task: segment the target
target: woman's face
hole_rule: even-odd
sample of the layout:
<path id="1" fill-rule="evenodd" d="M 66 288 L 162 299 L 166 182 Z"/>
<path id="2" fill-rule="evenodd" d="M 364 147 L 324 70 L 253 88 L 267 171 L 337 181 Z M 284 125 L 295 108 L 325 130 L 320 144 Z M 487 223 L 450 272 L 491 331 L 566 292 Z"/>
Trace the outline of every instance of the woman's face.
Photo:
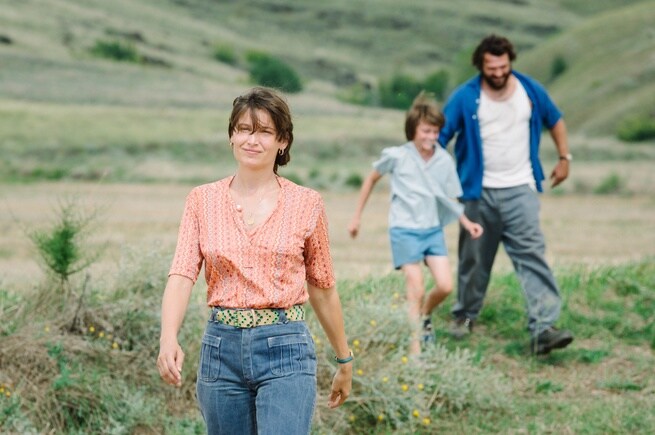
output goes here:
<path id="1" fill-rule="evenodd" d="M 259 109 L 255 111 L 257 119 L 256 126 L 251 116 L 250 111 L 246 111 L 238 120 L 230 138 L 233 145 L 233 151 L 236 161 L 241 165 L 254 169 L 273 168 L 278 151 L 286 149 L 287 142 L 278 140 L 275 126 L 268 112 L 264 110 Z"/>

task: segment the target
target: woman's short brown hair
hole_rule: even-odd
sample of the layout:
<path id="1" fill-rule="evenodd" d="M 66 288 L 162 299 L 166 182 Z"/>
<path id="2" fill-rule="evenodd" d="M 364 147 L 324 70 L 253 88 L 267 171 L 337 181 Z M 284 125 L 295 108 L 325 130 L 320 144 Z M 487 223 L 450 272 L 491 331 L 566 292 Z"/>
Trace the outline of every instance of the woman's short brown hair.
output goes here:
<path id="1" fill-rule="evenodd" d="M 278 166 L 285 166 L 290 160 L 290 150 L 293 140 L 293 126 L 290 109 L 282 95 L 273 89 L 264 87 L 255 87 L 246 93 L 236 98 L 233 102 L 233 107 L 228 126 L 228 136 L 231 138 L 235 131 L 239 119 L 248 111 L 253 123 L 253 131 L 257 131 L 261 126 L 257 117 L 256 110 L 264 110 L 269 114 L 275 127 L 277 140 L 287 142 L 287 145 L 282 154 L 277 154 L 273 171 L 277 173 Z"/>
<path id="2" fill-rule="evenodd" d="M 436 100 L 424 91 L 421 91 L 414 100 L 406 115 L 405 126 L 405 132 L 407 140 L 413 140 L 416 133 L 416 129 L 421 121 L 440 128 L 445 124 L 445 119 L 438 106 L 437 105 Z"/>

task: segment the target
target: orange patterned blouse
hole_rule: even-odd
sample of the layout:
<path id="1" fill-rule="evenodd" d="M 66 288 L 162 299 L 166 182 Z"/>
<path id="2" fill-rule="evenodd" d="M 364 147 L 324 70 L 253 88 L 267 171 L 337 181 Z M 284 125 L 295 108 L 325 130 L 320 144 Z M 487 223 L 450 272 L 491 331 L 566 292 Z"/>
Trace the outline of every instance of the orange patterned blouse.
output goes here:
<path id="1" fill-rule="evenodd" d="M 329 246 L 326 213 L 322 199 L 316 191 L 297 185 L 282 177 L 276 178 L 281 186 L 276 205 L 270 216 L 260 226 L 249 232 L 229 192 L 233 176 L 194 188 L 187 197 L 179 231 L 177 245 L 169 275 L 181 275 L 196 281 L 204 260 L 208 305 L 229 308 L 286 308 L 306 302 L 309 296 L 305 286 L 305 281 L 319 288 L 329 288 L 335 285 L 335 280 Z"/>

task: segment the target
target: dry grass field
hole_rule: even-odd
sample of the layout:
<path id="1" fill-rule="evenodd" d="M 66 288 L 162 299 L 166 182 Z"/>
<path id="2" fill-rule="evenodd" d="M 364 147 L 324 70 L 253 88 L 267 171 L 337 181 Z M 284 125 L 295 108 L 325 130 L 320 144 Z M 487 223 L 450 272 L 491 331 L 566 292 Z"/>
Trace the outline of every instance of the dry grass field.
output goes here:
<path id="1" fill-rule="evenodd" d="M 97 210 L 98 216 L 90 233 L 90 244 L 103 249 L 102 257 L 92 268 L 94 278 L 111 278 L 126 249 L 138 252 L 160 250 L 162 255 L 169 256 L 173 254 L 178 224 L 185 196 L 192 186 L 163 184 L 38 183 L 34 184 L 0 184 L 0 281 L 3 285 L 20 288 L 43 278 L 33 248 L 25 231 L 46 228 L 55 222 L 57 205 L 63 200 L 74 200 L 89 212 Z M 628 195 L 601 195 L 568 193 L 557 195 L 548 192 L 542 195 L 542 221 L 547 243 L 547 256 L 555 268 L 565 268 L 576 265 L 619 264 L 655 255 L 655 196 L 643 191 Z M 387 233 L 387 193 L 382 186 L 374 192 L 365 211 L 361 234 L 357 240 L 350 240 L 346 229 L 357 198 L 357 192 L 327 192 L 323 194 L 328 212 L 334 261 L 339 279 L 359 279 L 392 272 Z M 457 245 L 457 227 L 451 224 L 446 232 L 454 270 Z M 499 253 L 496 268 L 508 270 L 512 267 L 504 253 Z"/>

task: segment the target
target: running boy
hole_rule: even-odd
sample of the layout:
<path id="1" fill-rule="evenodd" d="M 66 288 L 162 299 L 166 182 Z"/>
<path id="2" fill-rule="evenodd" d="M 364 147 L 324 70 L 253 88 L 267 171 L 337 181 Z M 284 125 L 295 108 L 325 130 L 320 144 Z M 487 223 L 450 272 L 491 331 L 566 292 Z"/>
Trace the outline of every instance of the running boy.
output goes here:
<path id="1" fill-rule="evenodd" d="M 385 173 L 390 173 L 391 200 L 389 215 L 389 231 L 394 267 L 403 271 L 405 276 L 409 318 L 417 332 L 422 324 L 423 342 L 434 341 L 430 313 L 452 292 L 453 282 L 442 228 L 453 220 L 458 219 L 463 228 L 469 232 L 472 238 L 477 238 L 484 232 L 480 225 L 469 220 L 463 213 L 463 207 L 455 199 L 463 193 L 452 157 L 442 147 L 435 145 L 445 118 L 433 100 L 421 91 L 406 114 L 405 131 L 408 142 L 403 145 L 385 148 L 380 159 L 373 163 L 374 170 L 367 176 L 361 188 L 357 208 L 348 229 L 353 239 L 358 235 L 362 212 L 373 188 Z M 424 285 L 421 264 L 422 260 L 427 265 L 435 281 L 435 286 L 424 301 Z M 421 349 L 418 334 L 414 333 L 411 338 L 409 352 L 414 355 L 419 354 Z"/>

